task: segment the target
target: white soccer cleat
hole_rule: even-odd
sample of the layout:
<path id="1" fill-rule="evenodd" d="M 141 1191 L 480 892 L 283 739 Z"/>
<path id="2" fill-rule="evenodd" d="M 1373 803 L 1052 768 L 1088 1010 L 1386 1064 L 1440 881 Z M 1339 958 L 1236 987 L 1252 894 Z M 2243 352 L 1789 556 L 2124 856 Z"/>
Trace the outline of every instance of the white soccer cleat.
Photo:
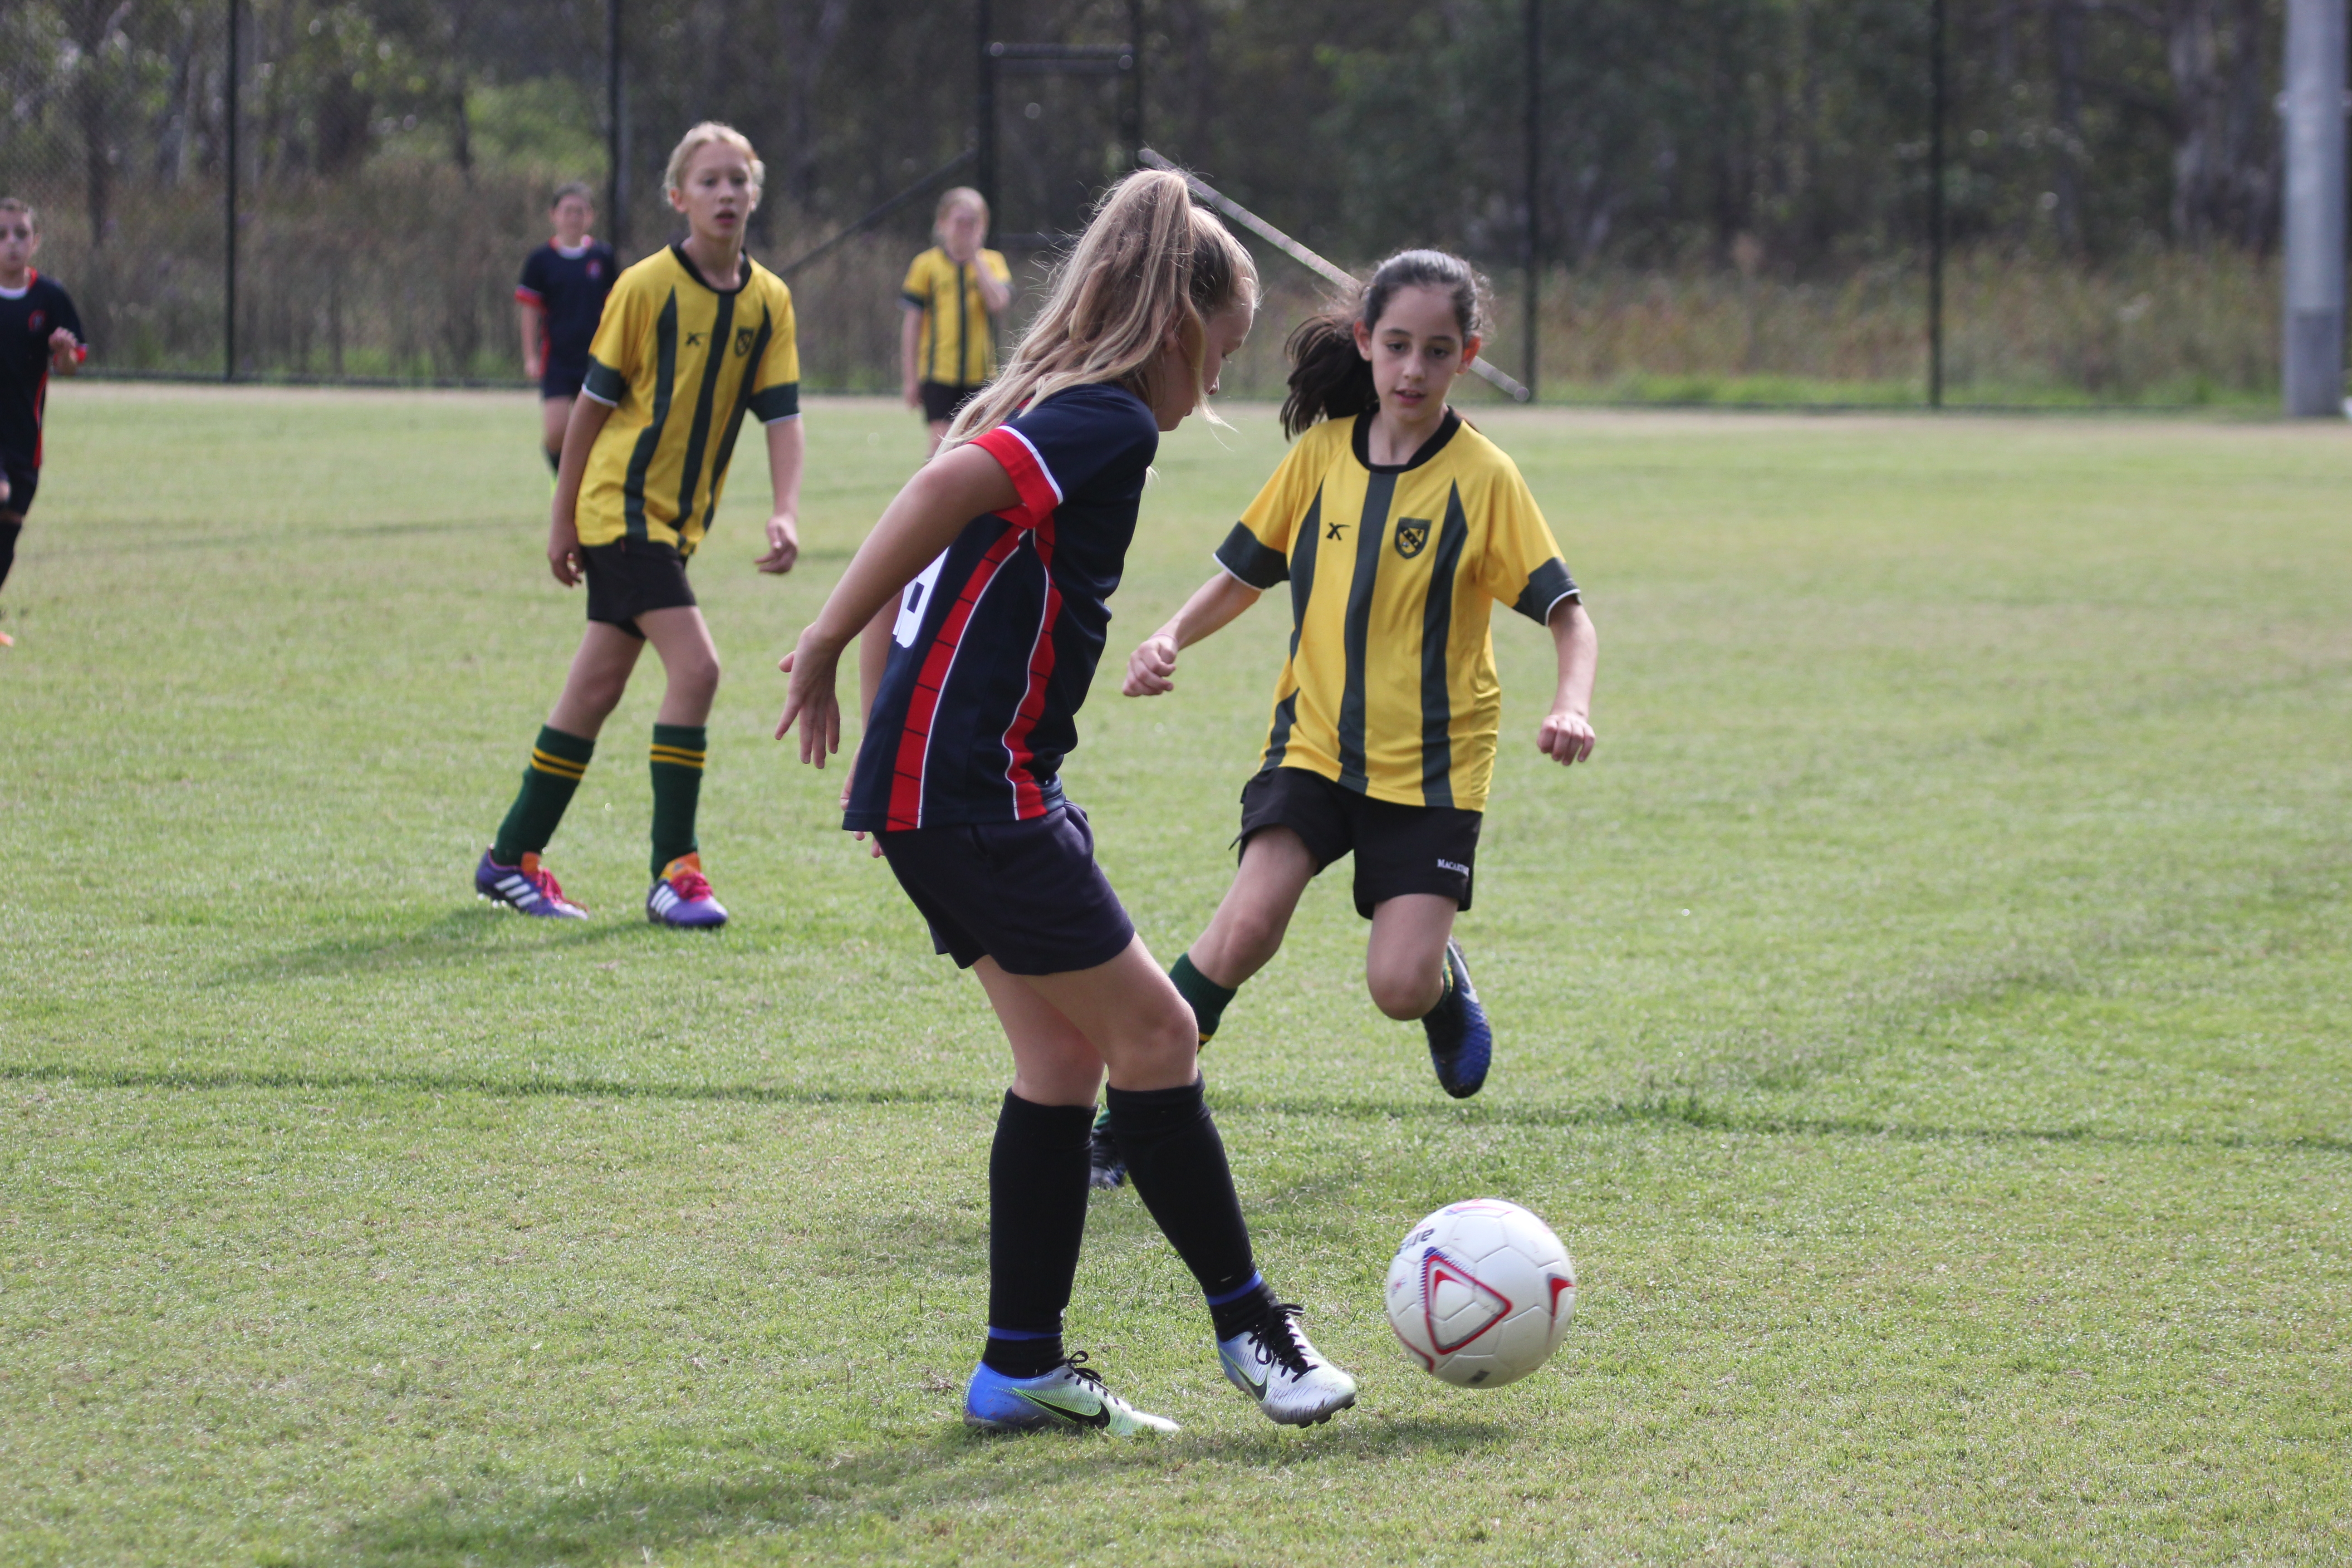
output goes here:
<path id="1" fill-rule="evenodd" d="M 1323 1360 L 1297 1326 L 1298 1306 L 1277 1303 L 1256 1327 L 1218 1343 L 1219 1356 L 1228 1380 L 1240 1391 L 1255 1399 L 1267 1417 L 1278 1424 L 1301 1426 L 1322 1423 L 1356 1402 L 1357 1385 L 1351 1375 Z"/>

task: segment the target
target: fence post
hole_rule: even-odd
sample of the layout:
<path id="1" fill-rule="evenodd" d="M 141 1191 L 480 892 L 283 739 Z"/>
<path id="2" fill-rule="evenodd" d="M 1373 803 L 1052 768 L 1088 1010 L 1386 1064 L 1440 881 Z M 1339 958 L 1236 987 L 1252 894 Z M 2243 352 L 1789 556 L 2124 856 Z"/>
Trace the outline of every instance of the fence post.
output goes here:
<path id="1" fill-rule="evenodd" d="M 1541 87 L 1542 81 L 1541 0 L 1525 0 L 1524 11 L 1527 72 L 1524 171 L 1526 208 L 1525 242 L 1523 377 L 1530 403 L 1537 397 L 1538 371 L 1541 238 L 1539 205 L 1541 140 Z"/>
<path id="2" fill-rule="evenodd" d="M 623 118 L 623 83 L 622 71 L 623 0 L 607 0 L 607 47 L 608 237 L 617 255 L 623 248 L 625 230 Z"/>
<path id="3" fill-rule="evenodd" d="M 976 0 L 976 56 L 978 71 L 976 95 L 975 184 L 993 215 L 999 211 L 995 137 L 995 79 L 994 59 L 991 53 L 992 21 L 991 0 Z"/>
<path id="4" fill-rule="evenodd" d="M 2288 0 L 2285 48 L 2285 140 L 2283 384 L 2284 412 L 2291 417 L 2342 416 L 2345 411 L 2347 0 Z"/>
<path id="5" fill-rule="evenodd" d="M 1929 275 L 1928 327 L 1929 339 L 1927 402 L 1930 408 L 1941 408 L 1944 400 L 1945 186 L 1947 94 L 1945 0 L 1931 0 L 1930 40 L 1931 108 L 1928 207 Z"/>
<path id="6" fill-rule="evenodd" d="M 225 75 L 225 203 L 224 356 L 222 380 L 232 383 L 236 378 L 236 336 L 237 292 L 237 230 L 239 178 L 240 59 L 239 0 L 226 0 L 226 68 Z"/>

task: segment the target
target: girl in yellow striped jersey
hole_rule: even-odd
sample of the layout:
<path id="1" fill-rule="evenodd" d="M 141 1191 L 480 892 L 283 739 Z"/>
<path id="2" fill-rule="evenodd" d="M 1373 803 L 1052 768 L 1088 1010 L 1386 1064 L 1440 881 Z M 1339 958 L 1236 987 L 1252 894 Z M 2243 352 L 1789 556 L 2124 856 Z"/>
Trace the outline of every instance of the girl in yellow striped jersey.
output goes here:
<path id="1" fill-rule="evenodd" d="M 654 800 L 648 920 L 673 927 L 715 927 L 727 920 L 702 871 L 695 824 L 706 751 L 706 723 L 719 674 L 714 645 L 687 578 L 687 564 L 710 528 L 745 412 L 765 427 L 773 498 L 758 571 L 788 573 L 797 558 L 796 511 L 803 448 L 793 306 L 785 284 L 742 252 L 742 229 L 758 201 L 764 170 L 746 138 L 730 127 L 708 121 L 690 130 L 670 156 L 667 197 L 687 220 L 689 236 L 626 268 L 614 284 L 590 350 L 586 380 L 565 432 L 546 554 L 553 575 L 567 589 L 585 580 L 588 625 L 562 691 L 536 743 L 517 799 L 476 871 L 478 893 L 533 915 L 581 918 L 540 860 L 647 642 L 660 657 L 667 681 L 648 753 Z"/>
<path id="2" fill-rule="evenodd" d="M 1180 650 L 1223 627 L 1269 590 L 1287 582 L 1294 626 L 1259 769 L 1243 792 L 1241 868 L 1209 927 L 1171 972 L 1208 1040 L 1236 988 L 1273 957 L 1308 880 L 1352 851 L 1356 907 L 1371 923 L 1366 972 L 1372 999 L 1391 1017 L 1423 1021 L 1440 1083 L 1458 1098 L 1483 1085 L 1492 1042 L 1452 927 L 1470 900 L 1476 839 L 1499 735 L 1500 694 L 1487 623 L 1497 603 L 1548 628 L 1557 650 L 1557 688 L 1536 746 L 1563 765 L 1589 756 L 1597 637 L 1549 527 L 1513 462 L 1445 404 L 1450 384 L 1480 350 L 1481 281 L 1465 262 L 1441 252 L 1416 249 L 1389 258 L 1354 300 L 1296 331 L 1284 428 L 1297 442 L 1215 554 L 1221 570 L 1131 656 L 1124 689 L 1131 697 L 1170 691 Z"/>
<path id="3" fill-rule="evenodd" d="M 914 258 L 902 284 L 903 321 L 901 349 L 903 395 L 908 406 L 921 409 L 929 430 L 930 452 L 935 454 L 955 416 L 995 376 L 996 360 L 993 324 L 1011 303 L 1011 275 L 1004 256 L 983 247 L 990 217 L 987 201 L 976 189 L 959 186 L 943 193 L 935 210 L 934 246 Z"/>

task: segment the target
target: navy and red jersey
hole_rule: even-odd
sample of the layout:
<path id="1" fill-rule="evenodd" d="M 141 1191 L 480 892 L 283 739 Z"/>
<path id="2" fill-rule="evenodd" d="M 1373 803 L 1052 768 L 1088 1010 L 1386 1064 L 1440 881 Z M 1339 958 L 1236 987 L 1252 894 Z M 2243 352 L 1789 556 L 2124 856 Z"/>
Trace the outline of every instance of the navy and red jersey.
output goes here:
<path id="1" fill-rule="evenodd" d="M 583 372 L 606 298 L 619 271 L 612 247 L 593 239 L 576 250 L 566 250 L 551 241 L 530 253 L 515 293 L 518 300 L 541 309 L 545 317 L 547 368 Z"/>
<path id="2" fill-rule="evenodd" d="M 1055 394 L 973 441 L 1003 466 L 1020 499 L 1016 507 L 973 519 L 952 545 L 902 591 L 889 657 L 857 757 L 844 827 L 866 831 L 1022 821 L 1044 816 L 1062 803 L 1059 763 L 1077 742 L 1075 723 L 1106 642 L 1109 597 L 1118 584 L 1159 432 L 1152 413 L 1136 395 L 1113 384 L 1088 384 Z"/>
<path id="3" fill-rule="evenodd" d="M 68 295 L 58 284 L 32 271 L 21 290 L 0 289 L 0 456 L 19 468 L 37 468 L 41 460 L 41 429 L 50 363 L 49 338 L 58 327 L 68 328 L 78 341 L 83 337 L 82 324 Z"/>

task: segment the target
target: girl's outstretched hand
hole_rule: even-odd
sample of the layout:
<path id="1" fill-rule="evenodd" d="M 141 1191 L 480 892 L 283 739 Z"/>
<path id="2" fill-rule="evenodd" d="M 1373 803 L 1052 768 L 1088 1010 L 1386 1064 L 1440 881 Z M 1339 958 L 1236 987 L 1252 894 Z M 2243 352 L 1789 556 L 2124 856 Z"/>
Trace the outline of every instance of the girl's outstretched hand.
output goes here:
<path id="1" fill-rule="evenodd" d="M 1124 696 L 1133 697 L 1160 694 L 1173 689 L 1173 677 L 1180 647 L 1174 637 L 1162 630 L 1145 639 L 1130 655 L 1122 690 Z"/>
<path id="2" fill-rule="evenodd" d="M 1596 743 L 1596 736 L 1587 718 L 1581 713 L 1556 711 L 1547 716 L 1538 726 L 1538 750 L 1563 765 L 1571 765 L 1589 757 Z"/>
<path id="3" fill-rule="evenodd" d="M 839 649 L 826 650 L 813 641 L 813 628 L 803 631 L 799 646 L 780 661 L 779 668 L 790 676 L 786 700 L 774 734 L 781 741 L 797 721 L 800 725 L 800 761 L 823 768 L 827 756 L 839 751 L 841 719 L 835 686 Z"/>

